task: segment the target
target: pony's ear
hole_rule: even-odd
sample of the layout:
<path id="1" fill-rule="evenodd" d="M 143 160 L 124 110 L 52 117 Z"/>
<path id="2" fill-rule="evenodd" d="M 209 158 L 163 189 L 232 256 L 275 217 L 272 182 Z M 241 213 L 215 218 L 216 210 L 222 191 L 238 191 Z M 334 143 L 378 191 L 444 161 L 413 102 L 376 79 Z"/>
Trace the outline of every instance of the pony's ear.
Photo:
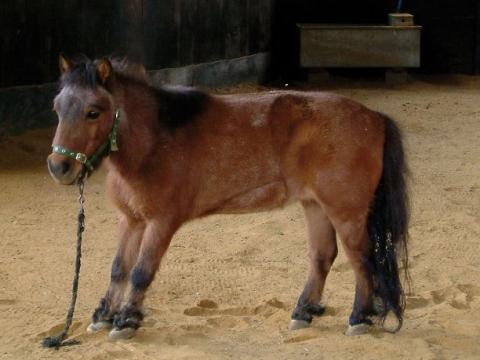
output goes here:
<path id="1" fill-rule="evenodd" d="M 67 59 L 63 54 L 64 53 L 60 53 L 59 56 L 59 65 L 60 73 L 62 74 L 68 71 L 72 68 L 73 64 L 71 60 Z"/>
<path id="2" fill-rule="evenodd" d="M 113 70 L 112 65 L 109 59 L 105 58 L 104 58 L 96 62 L 96 70 L 101 81 L 103 85 L 104 84 L 111 78 L 113 74 Z"/>

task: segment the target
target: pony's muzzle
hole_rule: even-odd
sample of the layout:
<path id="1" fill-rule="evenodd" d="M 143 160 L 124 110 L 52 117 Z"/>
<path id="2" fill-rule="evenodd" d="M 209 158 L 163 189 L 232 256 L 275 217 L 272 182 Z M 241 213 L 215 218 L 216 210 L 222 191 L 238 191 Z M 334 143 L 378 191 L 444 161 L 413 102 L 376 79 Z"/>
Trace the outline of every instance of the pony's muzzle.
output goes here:
<path id="1" fill-rule="evenodd" d="M 82 169 L 81 164 L 77 163 L 77 162 L 60 155 L 55 154 L 51 154 L 47 159 L 47 164 L 49 172 L 53 179 L 60 184 L 69 185 L 73 184 L 80 174 Z"/>

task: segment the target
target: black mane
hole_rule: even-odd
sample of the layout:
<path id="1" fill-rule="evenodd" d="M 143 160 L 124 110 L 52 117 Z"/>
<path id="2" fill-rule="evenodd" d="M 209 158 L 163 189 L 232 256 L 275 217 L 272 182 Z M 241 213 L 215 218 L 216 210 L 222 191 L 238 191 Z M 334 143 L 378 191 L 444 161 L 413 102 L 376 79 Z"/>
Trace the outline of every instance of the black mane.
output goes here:
<path id="1" fill-rule="evenodd" d="M 160 106 L 159 121 L 170 129 L 174 129 L 186 125 L 191 122 L 206 109 L 210 98 L 209 94 L 193 88 L 177 87 L 161 87 L 156 89 L 156 96 Z"/>

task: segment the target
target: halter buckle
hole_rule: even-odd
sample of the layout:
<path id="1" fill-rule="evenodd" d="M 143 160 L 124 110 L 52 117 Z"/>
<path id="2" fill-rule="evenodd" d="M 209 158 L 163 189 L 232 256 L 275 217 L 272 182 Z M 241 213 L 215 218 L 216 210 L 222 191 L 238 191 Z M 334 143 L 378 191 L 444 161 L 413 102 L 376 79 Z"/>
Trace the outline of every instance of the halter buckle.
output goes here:
<path id="1" fill-rule="evenodd" d="M 81 153 L 77 153 L 75 157 L 76 160 L 83 164 L 85 164 L 87 161 L 87 156 L 85 154 Z"/>

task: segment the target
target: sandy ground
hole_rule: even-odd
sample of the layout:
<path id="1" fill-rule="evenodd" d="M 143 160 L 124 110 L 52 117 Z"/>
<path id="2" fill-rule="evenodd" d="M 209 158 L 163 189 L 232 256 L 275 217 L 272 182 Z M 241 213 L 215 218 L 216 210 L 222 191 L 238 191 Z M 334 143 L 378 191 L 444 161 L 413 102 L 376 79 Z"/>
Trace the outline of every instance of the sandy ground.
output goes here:
<path id="1" fill-rule="evenodd" d="M 61 330 L 70 296 L 75 244 L 76 188 L 54 185 L 44 165 L 54 129 L 37 131 L 2 140 L 0 147 L 0 359 L 319 359 L 459 359 L 480 358 L 480 111 L 480 78 L 452 77 L 448 78 L 423 78 L 406 85 L 391 87 L 378 83 L 349 83 L 329 87 L 395 117 L 404 129 L 412 174 L 411 195 L 413 206 L 411 226 L 410 260 L 413 285 L 409 294 L 404 328 L 394 336 L 378 329 L 359 337 L 343 336 L 353 298 L 353 274 L 341 249 L 328 279 L 324 299 L 328 309 L 325 315 L 314 320 L 311 328 L 292 332 L 287 330 L 291 311 L 306 279 L 307 267 L 305 225 L 301 209 L 297 204 L 274 212 L 237 216 L 214 216 L 187 224 L 175 237 L 146 301 L 147 315 L 144 326 L 133 340 L 114 342 L 108 341 L 106 332 L 89 335 L 85 330 L 93 309 L 106 289 L 110 265 L 115 249 L 115 210 L 105 200 L 102 170 L 89 180 L 86 189 L 87 222 L 79 293 L 72 334 L 82 345 L 58 350 L 44 350 L 39 345 L 42 337 Z"/>

